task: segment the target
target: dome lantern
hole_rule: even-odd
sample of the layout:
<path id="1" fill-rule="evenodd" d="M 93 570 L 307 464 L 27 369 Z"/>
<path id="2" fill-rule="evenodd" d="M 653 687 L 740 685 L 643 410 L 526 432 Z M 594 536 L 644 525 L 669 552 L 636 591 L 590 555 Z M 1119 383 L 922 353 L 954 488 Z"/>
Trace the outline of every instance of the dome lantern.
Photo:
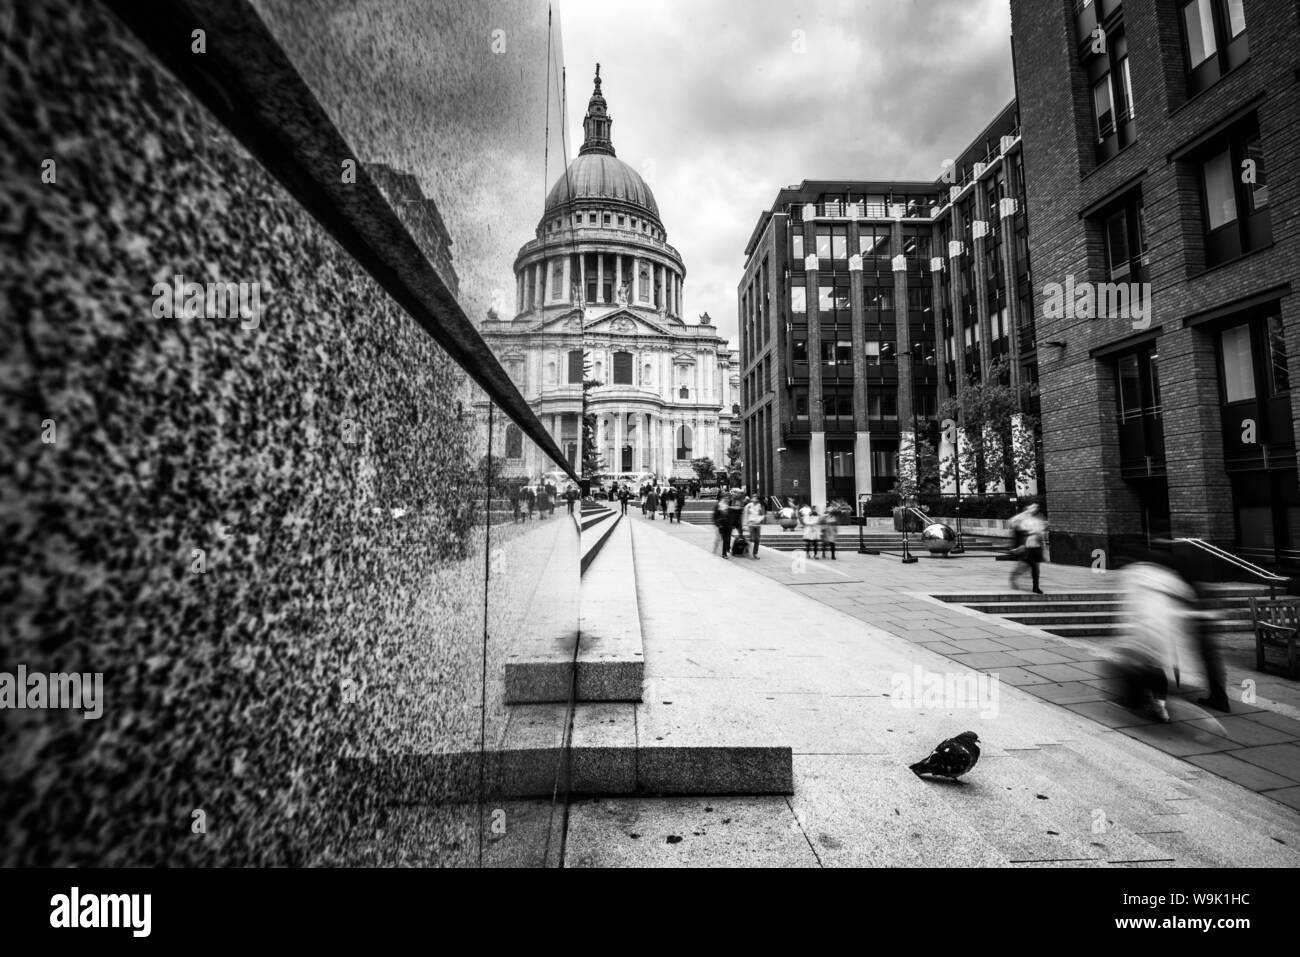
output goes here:
<path id="1" fill-rule="evenodd" d="M 584 142 L 578 154 L 601 153 L 616 156 L 610 136 L 612 120 L 607 113 L 606 102 L 601 91 L 600 66 L 597 62 L 593 91 L 584 120 Z"/>

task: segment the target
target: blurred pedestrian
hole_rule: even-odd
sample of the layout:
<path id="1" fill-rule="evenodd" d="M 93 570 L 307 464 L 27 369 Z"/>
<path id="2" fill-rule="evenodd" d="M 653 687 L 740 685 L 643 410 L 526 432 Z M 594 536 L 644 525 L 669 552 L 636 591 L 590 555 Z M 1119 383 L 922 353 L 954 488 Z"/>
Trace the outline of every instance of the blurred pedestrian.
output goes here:
<path id="1" fill-rule="evenodd" d="M 803 538 L 806 556 L 817 558 L 821 539 L 820 517 L 815 507 L 810 504 L 805 504 L 799 511 L 800 522 L 803 528 Z"/>
<path id="2" fill-rule="evenodd" d="M 1027 569 L 1031 573 L 1032 591 L 1036 594 L 1044 594 L 1040 587 L 1040 568 L 1043 558 L 1043 549 L 1048 525 L 1037 503 L 1032 503 L 1010 520 L 1010 526 L 1023 541 L 1020 559 L 1010 576 L 1010 587 L 1018 589 L 1020 578 Z"/>
<path id="3" fill-rule="evenodd" d="M 820 527 L 822 553 L 824 557 L 829 551 L 830 560 L 836 560 L 836 542 L 838 530 L 839 516 L 836 508 L 828 506 L 822 517 Z"/>
<path id="4" fill-rule="evenodd" d="M 650 520 L 655 520 L 655 514 L 659 507 L 659 497 L 655 489 L 651 487 L 647 494 L 646 501 L 646 507 Z"/>
<path id="5" fill-rule="evenodd" d="M 1186 660 L 1190 644 L 1195 592 L 1173 569 L 1149 562 L 1136 562 L 1125 566 L 1118 573 L 1122 586 L 1128 623 L 1125 634 L 1116 645 L 1115 665 L 1122 683 L 1121 704 L 1140 711 L 1162 722 L 1170 722 L 1167 706 L 1169 681 L 1180 682 L 1182 662 Z"/>
<path id="6" fill-rule="evenodd" d="M 730 554 L 732 528 L 729 503 L 725 497 L 719 495 L 713 514 L 713 521 L 718 533 L 718 539 L 715 543 L 715 550 L 720 542 L 723 559 L 729 558 Z"/>
<path id="7" fill-rule="evenodd" d="M 765 521 L 766 511 L 762 503 L 757 496 L 752 496 L 745 506 L 743 515 L 744 525 L 750 544 L 750 558 L 757 560 L 761 536 L 762 526 Z"/>

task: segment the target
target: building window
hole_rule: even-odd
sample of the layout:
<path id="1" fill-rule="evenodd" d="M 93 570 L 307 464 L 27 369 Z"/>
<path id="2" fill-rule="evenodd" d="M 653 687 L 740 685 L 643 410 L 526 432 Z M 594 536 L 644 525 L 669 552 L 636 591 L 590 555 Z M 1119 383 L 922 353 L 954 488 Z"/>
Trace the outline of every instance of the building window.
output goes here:
<path id="1" fill-rule="evenodd" d="M 843 364 L 852 367 L 852 342 L 847 340 L 823 340 L 821 344 L 821 360 L 824 364 L 832 366 Z"/>
<path id="2" fill-rule="evenodd" d="M 868 339 L 865 343 L 865 349 L 866 365 L 877 366 L 881 363 L 881 341 L 873 339 Z"/>
<path id="3" fill-rule="evenodd" d="M 1261 142 L 1253 118 L 1248 125 L 1240 128 L 1212 146 L 1199 162 L 1199 175 L 1206 232 L 1206 266 L 1214 266 L 1271 244 L 1272 240 L 1267 179 Z"/>
<path id="4" fill-rule="evenodd" d="M 568 376 L 567 380 L 569 384 L 580 384 L 583 382 L 584 362 L 584 352 L 581 350 L 571 350 L 568 354 Z"/>
<path id="5" fill-rule="evenodd" d="M 617 385 L 633 385 L 633 355 L 629 352 L 616 352 L 613 356 L 613 382 Z"/>
<path id="6" fill-rule="evenodd" d="M 818 227 L 816 230 L 816 252 L 818 260 L 831 260 L 831 231 L 829 227 Z"/>
<path id="7" fill-rule="evenodd" d="M 1272 378 L 1272 389 L 1275 394 L 1289 390 L 1289 370 L 1288 357 L 1281 315 L 1272 315 L 1268 321 L 1268 329 L 1270 352 L 1270 366 Z"/>
<path id="8" fill-rule="evenodd" d="M 589 220 L 589 224 L 594 225 L 597 223 L 597 214 L 594 212 L 590 212 L 588 220 Z"/>
<path id="9" fill-rule="evenodd" d="M 804 260 L 804 237 L 801 228 L 797 228 L 792 231 L 791 241 L 792 251 L 792 259 L 802 268 Z"/>
<path id="10" fill-rule="evenodd" d="M 650 296 L 650 273 L 648 267 L 642 265 L 639 275 L 639 289 L 638 298 L 642 301 L 647 301 Z"/>
<path id="11" fill-rule="evenodd" d="M 1249 324 L 1243 324 L 1223 331 L 1221 335 L 1221 345 L 1223 362 L 1225 401 L 1229 403 L 1254 399 L 1256 395 Z"/>
<path id="12" fill-rule="evenodd" d="M 808 392 L 806 387 L 793 389 L 792 400 L 793 413 L 796 418 L 807 418 L 809 414 L 809 401 Z"/>
<path id="13" fill-rule="evenodd" d="M 625 227 L 625 216 L 619 215 L 617 219 L 618 227 Z"/>
<path id="14" fill-rule="evenodd" d="M 677 437 L 676 460 L 691 460 L 693 449 L 692 443 L 693 439 L 693 434 L 692 429 L 688 426 L 681 426 L 677 431 Z"/>
<path id="15" fill-rule="evenodd" d="M 1149 261 L 1146 245 L 1143 198 L 1140 193 L 1125 199 L 1121 205 L 1101 217 L 1106 254 L 1107 279 L 1114 281 L 1129 279 L 1136 282 L 1146 281 L 1146 267 Z"/>
<path id="16" fill-rule="evenodd" d="M 791 287 L 791 313 L 800 315 L 805 314 L 807 310 L 806 295 L 806 288 L 801 285 L 795 285 Z"/>
<path id="17" fill-rule="evenodd" d="M 847 228 L 840 226 L 831 228 L 831 259 L 837 261 L 846 261 L 848 256 L 847 251 Z"/>
<path id="18" fill-rule="evenodd" d="M 829 419 L 853 419 L 852 387 L 835 387 L 823 391 L 823 415 Z"/>
<path id="19" fill-rule="evenodd" d="M 557 261 L 552 263 L 551 272 L 551 281 L 552 299 L 557 300 L 563 299 L 566 292 L 563 287 L 563 261 Z"/>
<path id="20" fill-rule="evenodd" d="M 510 459 L 519 459 L 523 457 L 523 439 L 522 432 L 518 426 L 512 423 L 507 425 L 505 435 L 505 458 Z"/>
<path id="21" fill-rule="evenodd" d="M 804 339 L 797 339 L 792 341 L 792 360 L 795 362 L 807 362 L 808 357 L 807 352 L 807 341 Z"/>
<path id="22" fill-rule="evenodd" d="M 1091 86 L 1097 163 L 1105 162 L 1136 139 L 1134 117 L 1134 99 L 1126 38 L 1121 30 L 1107 37 L 1105 50 L 1090 57 L 1085 64 Z"/>
<path id="23" fill-rule="evenodd" d="M 1188 73 L 1188 94 L 1195 94 L 1216 83 L 1222 76 L 1243 63 L 1250 55 L 1242 0 L 1191 0 L 1182 6 L 1180 18 Z"/>
<path id="24" fill-rule="evenodd" d="M 606 213 L 607 214 L 603 214 L 603 225 L 608 226 L 611 224 L 611 218 L 610 214 Z"/>

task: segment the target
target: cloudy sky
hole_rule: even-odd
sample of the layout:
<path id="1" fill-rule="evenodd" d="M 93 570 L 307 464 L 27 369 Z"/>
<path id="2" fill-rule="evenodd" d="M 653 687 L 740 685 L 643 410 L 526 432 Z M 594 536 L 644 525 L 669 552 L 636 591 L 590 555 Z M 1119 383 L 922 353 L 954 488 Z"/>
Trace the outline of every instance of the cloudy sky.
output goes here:
<path id="1" fill-rule="evenodd" d="M 1013 97 L 1009 0 L 637 0 L 557 0 L 569 94 L 569 149 L 576 156 L 595 63 L 599 61 L 617 155 L 643 175 L 655 193 L 670 241 L 681 251 L 687 270 L 684 307 L 689 318 L 707 310 L 724 335 L 736 336 L 736 293 L 749 234 L 780 188 L 808 179 L 936 179 L 943 160 L 955 156 Z"/>

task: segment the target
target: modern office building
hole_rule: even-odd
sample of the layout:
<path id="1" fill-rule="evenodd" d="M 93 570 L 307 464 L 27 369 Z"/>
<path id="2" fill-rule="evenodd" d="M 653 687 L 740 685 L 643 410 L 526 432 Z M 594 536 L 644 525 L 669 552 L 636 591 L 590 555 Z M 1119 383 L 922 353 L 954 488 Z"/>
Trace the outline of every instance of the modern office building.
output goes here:
<path id="1" fill-rule="evenodd" d="M 514 264 L 517 292 L 516 313 L 511 320 L 488 320 L 481 331 L 527 400 L 575 465 L 580 454 L 584 359 L 590 363 L 590 377 L 602 384 L 587 393 L 588 411 L 597 415 L 597 445 L 607 473 L 651 473 L 663 479 L 694 477 L 691 460 L 708 456 L 721 466 L 737 414 L 739 375 L 733 352 L 706 315 L 687 323 L 681 305 L 686 269 L 677 250 L 669 243 L 654 195 L 642 176 L 616 156 L 598 66 L 578 155 L 551 187 L 534 237 L 521 248 Z M 507 472 L 534 475 L 547 463 L 530 461 L 519 431 L 511 425 L 502 439 Z"/>
<path id="2" fill-rule="evenodd" d="M 1134 537 L 1198 537 L 1258 562 L 1284 564 L 1300 558 L 1300 493 L 1296 472 L 1297 392 L 1290 387 L 1289 359 L 1300 347 L 1300 41 L 1300 6 L 1292 0 L 1106 0 L 1068 3 L 1011 0 L 1015 61 L 1036 294 L 1033 320 L 1039 335 L 1043 444 L 1053 528 L 1052 559 L 1089 563 L 1098 552 L 1112 555 Z"/>
<path id="3" fill-rule="evenodd" d="M 746 264 L 738 292 L 742 379 L 742 413 L 747 483 L 762 494 L 809 499 L 817 505 L 891 491 L 911 460 L 916 421 L 943 458 L 955 452 L 936 416 L 942 403 L 1005 358 L 1010 383 L 1035 382 L 1037 375 L 1023 191 L 1024 174 L 1015 104 L 1008 105 L 935 182 L 809 181 L 781 190 L 771 208 L 762 213 L 746 247 Z M 965 491 L 1003 491 L 1001 486 L 980 489 L 961 479 Z M 1036 477 L 1019 491 L 1037 491 Z"/>

